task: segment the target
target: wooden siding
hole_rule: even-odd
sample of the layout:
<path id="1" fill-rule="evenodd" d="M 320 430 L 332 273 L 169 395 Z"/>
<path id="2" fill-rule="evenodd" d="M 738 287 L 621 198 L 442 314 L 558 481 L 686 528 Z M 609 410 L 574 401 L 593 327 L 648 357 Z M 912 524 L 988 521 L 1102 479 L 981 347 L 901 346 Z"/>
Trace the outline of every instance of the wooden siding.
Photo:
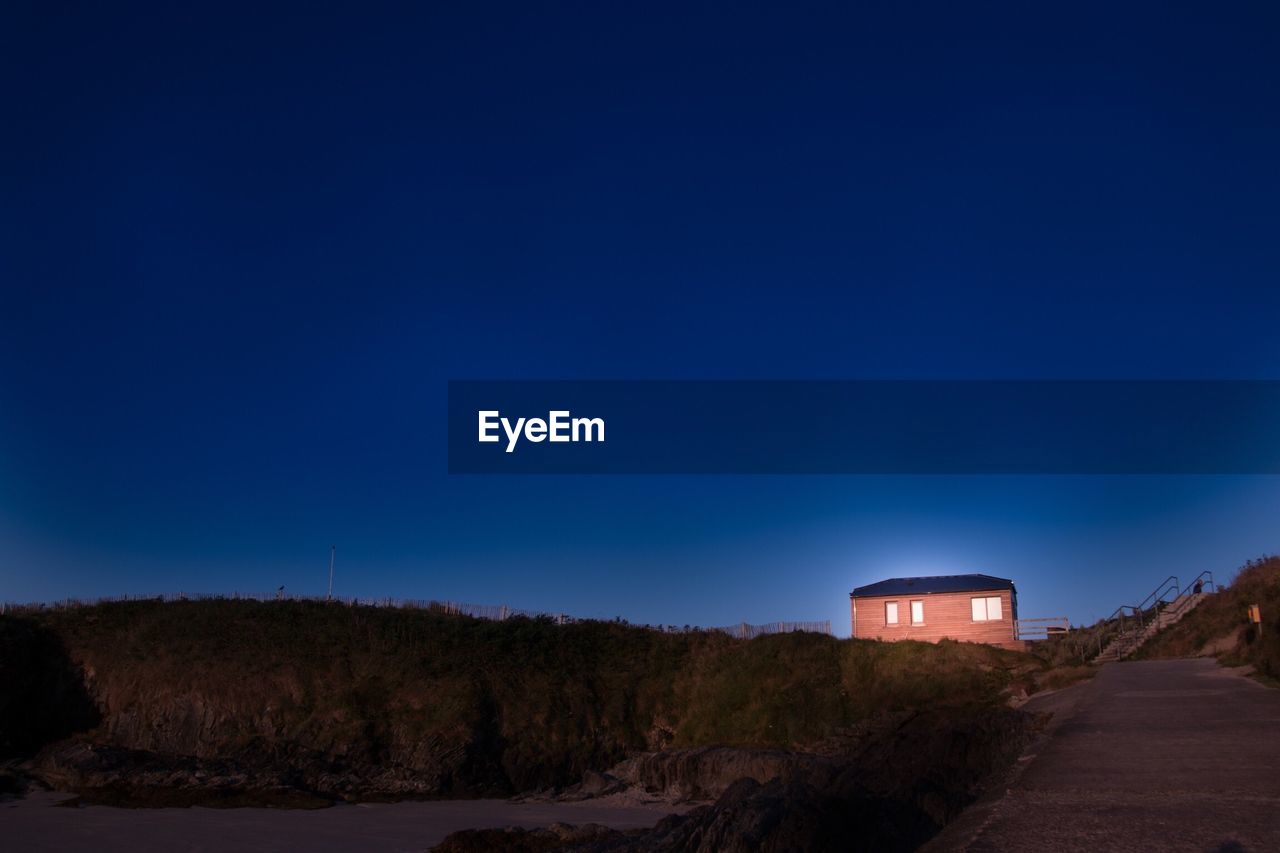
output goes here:
<path id="1" fill-rule="evenodd" d="M 944 638 L 992 644 L 1021 650 L 1024 644 L 1015 640 L 1011 590 L 1001 590 L 865 597 L 851 598 L 851 614 L 854 637 L 885 640 L 911 639 L 934 642 Z M 973 621 L 971 598 L 996 596 L 1001 599 L 1001 619 L 997 621 Z M 923 601 L 924 622 L 918 625 L 911 624 L 911 601 Z M 885 622 L 886 602 L 898 601 L 898 625 L 890 625 Z"/>

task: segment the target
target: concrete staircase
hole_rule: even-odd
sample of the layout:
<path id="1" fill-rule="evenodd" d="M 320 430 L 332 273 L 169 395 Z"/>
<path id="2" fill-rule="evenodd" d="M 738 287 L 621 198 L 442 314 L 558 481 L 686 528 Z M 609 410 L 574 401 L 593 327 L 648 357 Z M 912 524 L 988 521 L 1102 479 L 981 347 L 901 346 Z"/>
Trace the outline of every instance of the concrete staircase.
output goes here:
<path id="1" fill-rule="evenodd" d="M 1111 640 L 1094 660 L 1098 664 L 1122 660 L 1137 650 L 1148 640 L 1164 628 L 1178 622 L 1202 602 L 1208 593 L 1187 592 L 1161 606 L 1157 603 L 1158 611 L 1154 618 L 1142 625 L 1135 616 L 1131 628 L 1124 629 Z"/>

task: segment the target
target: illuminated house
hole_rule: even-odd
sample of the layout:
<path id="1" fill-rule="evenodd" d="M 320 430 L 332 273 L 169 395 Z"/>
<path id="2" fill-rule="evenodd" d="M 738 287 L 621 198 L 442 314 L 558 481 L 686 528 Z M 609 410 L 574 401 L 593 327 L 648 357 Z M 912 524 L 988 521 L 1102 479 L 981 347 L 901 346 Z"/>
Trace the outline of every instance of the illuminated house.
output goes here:
<path id="1" fill-rule="evenodd" d="M 912 639 L 933 642 L 946 638 L 962 641 L 980 642 L 1021 650 L 1025 645 L 1016 639 L 1017 598 L 1013 581 L 982 574 L 962 575 L 889 579 L 854 589 L 850 594 L 852 629 L 854 638 L 889 640 Z"/>

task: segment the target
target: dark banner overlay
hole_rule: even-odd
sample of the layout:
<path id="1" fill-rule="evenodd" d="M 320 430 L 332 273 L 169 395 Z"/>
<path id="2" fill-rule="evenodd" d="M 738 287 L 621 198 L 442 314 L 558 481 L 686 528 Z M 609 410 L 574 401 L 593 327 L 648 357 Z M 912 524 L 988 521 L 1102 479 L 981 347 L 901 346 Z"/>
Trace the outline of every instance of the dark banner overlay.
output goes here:
<path id="1" fill-rule="evenodd" d="M 449 383 L 448 440 L 449 472 L 456 474 L 1280 474 L 1280 381 L 453 381 Z"/>

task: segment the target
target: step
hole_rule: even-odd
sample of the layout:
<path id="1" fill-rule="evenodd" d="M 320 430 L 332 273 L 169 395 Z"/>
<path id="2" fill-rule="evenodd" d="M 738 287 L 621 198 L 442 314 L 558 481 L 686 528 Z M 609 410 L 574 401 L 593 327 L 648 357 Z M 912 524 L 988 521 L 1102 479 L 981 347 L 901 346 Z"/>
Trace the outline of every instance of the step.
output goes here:
<path id="1" fill-rule="evenodd" d="M 1155 616 L 1154 620 L 1132 630 L 1132 632 L 1113 636 L 1104 649 L 1093 659 L 1096 664 L 1119 660 L 1135 651 L 1162 630 L 1178 622 L 1202 602 L 1207 593 L 1187 593 L 1176 598 Z"/>

